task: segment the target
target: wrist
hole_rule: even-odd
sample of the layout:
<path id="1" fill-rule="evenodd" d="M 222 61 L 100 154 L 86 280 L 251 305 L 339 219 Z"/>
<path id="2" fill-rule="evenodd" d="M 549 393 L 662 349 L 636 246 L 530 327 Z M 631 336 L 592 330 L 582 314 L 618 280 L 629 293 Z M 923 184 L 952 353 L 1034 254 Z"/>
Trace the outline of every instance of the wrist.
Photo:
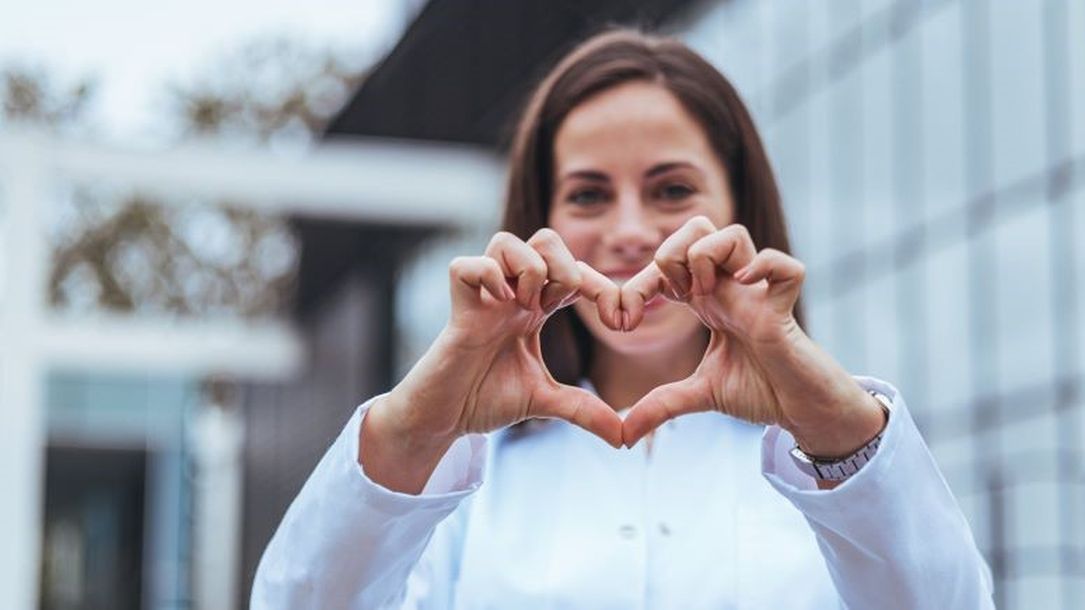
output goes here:
<path id="1" fill-rule="evenodd" d="M 835 409 L 826 410 L 826 413 L 835 413 L 817 423 L 789 429 L 800 449 L 808 455 L 829 460 L 847 457 L 863 447 L 884 430 L 888 422 L 886 411 L 877 399 L 857 386 L 858 394 Z"/>
<path id="2" fill-rule="evenodd" d="M 376 400 L 366 414 L 359 432 L 360 448 L 357 462 L 372 481 L 388 489 L 404 493 L 417 494 L 421 492 L 438 463 L 459 436 L 454 434 L 442 435 L 415 429 L 406 423 L 409 419 L 401 416 L 395 396 L 391 393 Z"/>

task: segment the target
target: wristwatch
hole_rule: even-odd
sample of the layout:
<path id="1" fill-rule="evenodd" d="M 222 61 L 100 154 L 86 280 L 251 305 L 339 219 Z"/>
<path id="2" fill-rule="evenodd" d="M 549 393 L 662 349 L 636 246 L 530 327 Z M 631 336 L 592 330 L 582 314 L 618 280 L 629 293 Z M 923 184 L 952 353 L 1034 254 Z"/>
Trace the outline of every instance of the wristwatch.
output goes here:
<path id="1" fill-rule="evenodd" d="M 856 473 L 872 459 L 876 453 L 884 435 L 884 427 L 876 436 L 850 455 L 840 458 L 824 458 L 808 455 L 796 444 L 790 452 L 793 461 L 802 472 L 818 480 L 833 481 L 844 481 Z M 888 421 L 892 408 L 892 401 L 885 395 L 873 390 L 867 391 L 880 402 Z"/>

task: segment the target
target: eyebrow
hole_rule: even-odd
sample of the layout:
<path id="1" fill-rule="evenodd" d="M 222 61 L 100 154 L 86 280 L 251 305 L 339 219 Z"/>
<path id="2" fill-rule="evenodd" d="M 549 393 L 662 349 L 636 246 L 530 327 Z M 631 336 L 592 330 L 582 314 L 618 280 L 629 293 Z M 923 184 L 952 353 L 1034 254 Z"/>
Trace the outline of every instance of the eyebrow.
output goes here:
<path id="1" fill-rule="evenodd" d="M 674 161 L 656 164 L 650 168 L 644 173 L 644 177 L 649 178 L 677 169 L 690 169 L 700 172 L 699 168 L 693 164 L 685 161 Z M 578 178 L 590 181 L 605 182 L 609 182 L 609 177 L 606 173 L 596 170 L 585 169 L 568 172 L 562 176 L 562 180 L 566 180 L 574 178 Z"/>
<path id="2" fill-rule="evenodd" d="M 645 172 L 645 177 L 651 177 L 668 172 L 675 169 L 691 169 L 699 172 L 701 170 L 692 163 L 684 161 L 675 161 L 657 164 Z"/>

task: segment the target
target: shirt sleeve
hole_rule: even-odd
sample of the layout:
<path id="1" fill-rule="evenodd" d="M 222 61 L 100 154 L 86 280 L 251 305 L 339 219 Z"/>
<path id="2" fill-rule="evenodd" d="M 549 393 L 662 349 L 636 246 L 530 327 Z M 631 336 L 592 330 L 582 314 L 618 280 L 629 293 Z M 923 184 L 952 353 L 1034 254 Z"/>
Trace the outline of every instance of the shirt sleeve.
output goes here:
<path id="1" fill-rule="evenodd" d="M 909 413 L 901 395 L 892 385 L 872 378 L 855 377 L 864 388 L 877 390 L 890 398 L 893 405 L 883 439 L 875 456 L 860 471 L 833 490 L 818 490 L 815 481 L 797 468 L 788 454 L 795 442 L 792 435 L 775 425 L 766 429 L 762 443 L 762 471 L 768 482 L 802 512 L 814 532 L 838 593 L 847 608 L 924 609 L 959 608 L 993 608 L 991 572 L 976 546 L 968 524 Z"/>
<path id="2" fill-rule="evenodd" d="M 438 562 L 446 569 L 434 570 L 432 565 L 411 574 L 438 527 L 481 484 L 486 452 L 486 437 L 470 434 L 457 440 L 444 455 L 419 496 L 392 491 L 373 482 L 358 463 L 361 423 L 377 396 L 359 407 L 317 466 L 286 513 L 262 557 L 256 572 L 250 603 L 252 609 L 303 608 L 394 608 L 409 600 L 412 607 L 423 607 L 418 599 L 421 592 L 440 592 L 450 585 L 447 562 Z M 448 556 L 448 551 L 429 549 L 427 556 Z M 408 594 L 408 581 L 416 593 Z M 439 536 L 440 541 L 456 537 Z"/>

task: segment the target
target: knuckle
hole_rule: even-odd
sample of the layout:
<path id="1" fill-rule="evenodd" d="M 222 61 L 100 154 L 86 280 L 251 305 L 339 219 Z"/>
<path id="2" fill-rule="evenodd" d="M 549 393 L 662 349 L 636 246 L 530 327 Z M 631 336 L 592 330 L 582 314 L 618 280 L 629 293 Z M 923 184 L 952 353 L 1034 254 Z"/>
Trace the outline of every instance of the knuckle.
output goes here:
<path id="1" fill-rule="evenodd" d="M 528 241 L 529 244 L 536 245 L 549 245 L 547 246 L 558 245 L 563 243 L 556 231 L 548 227 L 543 227 L 535 232 Z"/>
<path id="2" fill-rule="evenodd" d="M 712 245 L 711 240 L 702 239 L 691 245 L 688 251 L 688 256 L 691 262 L 695 260 L 710 256 L 712 249 Z"/>
<path id="3" fill-rule="evenodd" d="M 706 216 L 702 214 L 693 217 L 687 222 L 687 226 L 704 231 L 713 232 L 716 230 L 714 223 Z"/>
<path id="4" fill-rule="evenodd" d="M 732 223 L 720 231 L 725 233 L 729 236 L 742 239 L 742 238 L 749 239 L 750 235 L 748 228 L 744 225 L 739 223 Z"/>
<path id="5" fill-rule="evenodd" d="M 449 262 L 449 273 L 452 275 L 462 275 L 466 270 L 469 265 L 470 258 L 463 256 L 456 256 Z"/>
<path id="6" fill-rule="evenodd" d="M 513 242 L 518 241 L 518 237 L 507 231 L 499 231 L 494 234 L 490 241 L 490 247 L 496 247 L 505 246 Z"/>
<path id="7" fill-rule="evenodd" d="M 522 272 L 523 276 L 541 280 L 547 276 L 548 268 L 545 262 L 540 259 L 533 259 L 530 263 L 526 265 Z"/>
<path id="8" fill-rule="evenodd" d="M 668 249 L 669 250 L 661 250 L 657 251 L 653 258 L 656 265 L 662 270 L 672 266 L 681 264 L 683 262 L 682 257 L 672 250 Z"/>

